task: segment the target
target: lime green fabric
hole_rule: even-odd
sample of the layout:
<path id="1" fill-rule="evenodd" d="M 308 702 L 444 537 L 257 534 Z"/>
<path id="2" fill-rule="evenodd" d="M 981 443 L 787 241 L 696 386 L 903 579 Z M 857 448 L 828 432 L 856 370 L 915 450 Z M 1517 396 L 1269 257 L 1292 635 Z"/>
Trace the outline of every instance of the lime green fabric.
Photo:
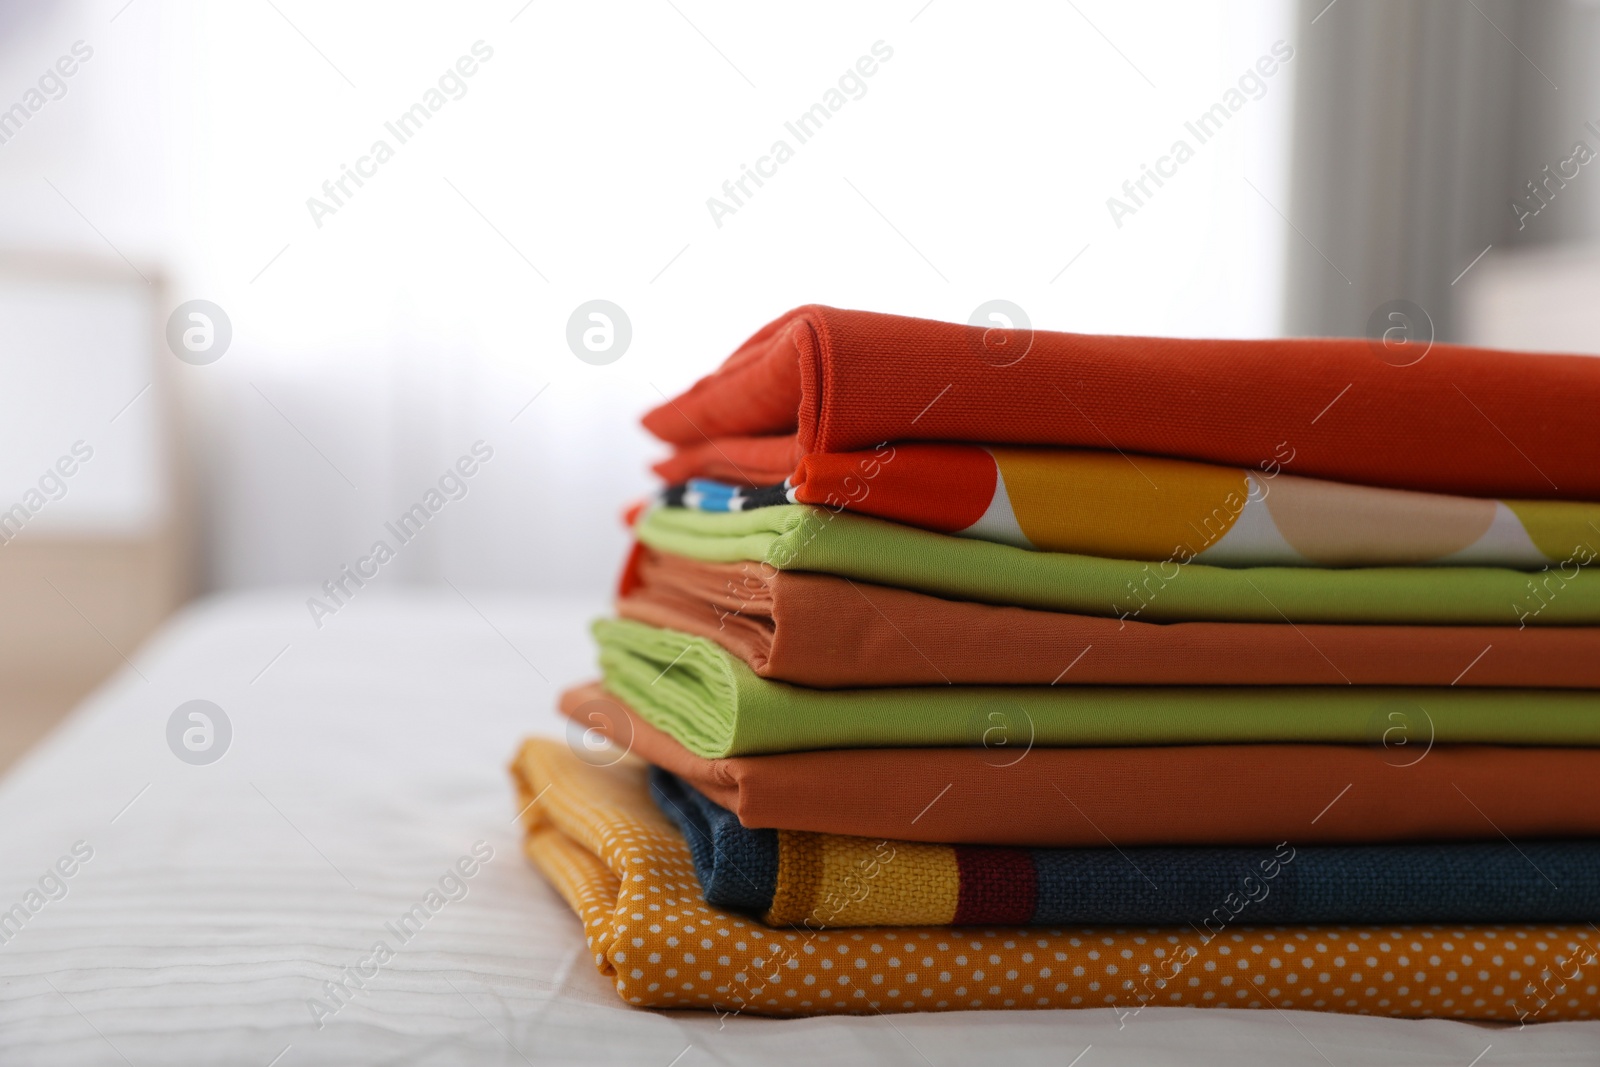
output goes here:
<path id="1" fill-rule="evenodd" d="M 1423 757 L 1433 743 L 1600 745 L 1600 691 L 1361 687 L 944 687 L 818 690 L 760 679 L 744 662 L 707 639 L 624 620 L 600 620 L 594 625 L 605 686 L 648 722 L 705 759 L 827 748 L 947 746 L 984 746 L 998 767 L 1022 756 L 1030 746 L 1187 744 L 1259 742 L 1368 743 L 1381 747 L 1398 767 Z"/>
<path id="2" fill-rule="evenodd" d="M 936 533 L 845 512 L 795 505 L 721 513 L 666 507 L 650 508 L 635 525 L 638 539 L 659 550 L 714 562 L 759 561 L 781 570 L 815 571 L 921 591 L 948 598 L 1150 621 L 1224 621 L 1503 625 L 1591 625 L 1600 623 L 1600 571 L 1577 566 L 1529 572 L 1479 567 L 1392 567 L 1340 569 L 1301 567 L 1226 568 L 1193 563 L 1148 563 L 1025 549 Z"/>

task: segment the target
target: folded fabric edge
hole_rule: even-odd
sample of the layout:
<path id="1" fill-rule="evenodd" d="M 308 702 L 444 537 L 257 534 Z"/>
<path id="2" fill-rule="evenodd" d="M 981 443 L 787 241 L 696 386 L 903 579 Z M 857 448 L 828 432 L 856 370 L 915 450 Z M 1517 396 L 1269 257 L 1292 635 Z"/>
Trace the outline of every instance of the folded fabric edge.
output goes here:
<path id="1" fill-rule="evenodd" d="M 1357 406 L 1342 419 L 1298 431 L 1294 444 L 1300 473 L 1354 483 L 1466 494 L 1568 499 L 1600 498 L 1587 438 L 1597 383 L 1591 359 L 1570 354 L 1543 354 L 1435 344 L 1428 359 L 1398 369 L 1374 358 L 1358 337 L 1246 340 L 1136 337 L 1027 331 L 1027 356 L 998 367 L 987 358 L 983 327 L 807 304 L 762 327 L 715 370 L 644 416 L 645 427 L 664 440 L 685 444 L 741 435 L 795 434 L 804 451 L 843 452 L 906 439 L 1095 447 L 1253 467 L 1275 453 L 1287 409 L 1315 424 L 1327 391 L 1355 387 Z M 1460 434 L 1461 422 L 1475 410 L 1504 433 Z M 1128 382 L 1142 371 L 1142 390 L 1131 407 Z M 1548 458 L 1544 466 L 1531 468 L 1524 447 Z M 933 403 L 954 387 L 959 401 Z"/>
<path id="2" fill-rule="evenodd" d="M 614 977 L 615 971 L 597 942 L 621 884 L 597 854 L 550 823 L 539 803 L 552 785 L 544 773 L 538 750 L 543 739 L 527 738 L 509 768 L 516 792 L 519 816 L 523 830 L 522 851 L 566 903 L 581 926 L 595 965 L 606 977 Z M 607 894 L 607 884 L 615 887 Z"/>
<path id="3" fill-rule="evenodd" d="M 634 531 L 640 541 L 653 549 L 709 562 L 751 562 L 778 570 L 812 570 L 967 601 L 1149 621 L 1275 622 L 1349 624 L 1591 625 L 1600 619 L 1600 576 L 1590 567 L 1577 568 L 1571 578 L 1554 571 L 1543 572 L 1538 588 L 1526 572 L 1494 567 L 1221 567 L 1195 562 L 1162 564 L 1031 550 L 909 527 L 875 518 L 803 505 L 788 505 L 737 512 L 711 513 L 655 506 L 643 513 Z"/>
<path id="4" fill-rule="evenodd" d="M 602 620 L 595 625 L 605 686 L 640 716 L 704 759 L 822 749 L 977 746 L 1009 753 L 1008 744 L 1040 748 L 1257 743 L 1378 744 L 1409 743 L 1600 746 L 1600 694 L 1582 690 L 1364 686 L 932 686 L 859 689 L 815 689 L 758 677 L 741 658 L 705 638 L 625 620 Z"/>
<path id="5" fill-rule="evenodd" d="M 607 689 L 623 699 L 637 712 L 641 704 L 647 705 L 653 724 L 671 734 L 697 755 L 710 759 L 720 758 L 739 748 L 739 672 L 755 677 L 744 662 L 713 641 L 694 635 L 621 619 L 597 619 L 591 628 L 600 649 L 599 662 Z"/>
<path id="6" fill-rule="evenodd" d="M 1256 622 L 1151 622 L 959 600 L 816 572 L 782 572 L 751 563 L 712 563 L 635 544 L 628 583 L 613 605 L 621 618 L 711 639 L 745 661 L 759 677 L 822 689 L 955 684 L 1395 685 L 1428 687 L 1467 683 L 1481 688 L 1600 689 L 1600 627 L 1537 627 Z"/>

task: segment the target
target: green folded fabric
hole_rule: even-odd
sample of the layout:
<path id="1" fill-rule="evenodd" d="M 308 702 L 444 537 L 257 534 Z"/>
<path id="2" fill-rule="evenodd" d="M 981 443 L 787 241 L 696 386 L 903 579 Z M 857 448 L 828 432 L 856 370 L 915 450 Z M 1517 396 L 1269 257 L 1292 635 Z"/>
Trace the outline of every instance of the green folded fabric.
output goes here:
<path id="1" fill-rule="evenodd" d="M 983 687 L 949 686 L 847 690 L 817 690 L 761 679 L 741 660 L 707 639 L 624 620 L 600 620 L 594 624 L 605 686 L 644 719 L 705 759 L 829 748 L 947 746 L 984 746 L 998 767 L 1022 757 L 1029 747 L 1274 742 L 1371 743 L 1399 767 L 1424 757 L 1434 742 L 1600 746 L 1600 692 L 1432 687 Z"/>
<path id="2" fill-rule="evenodd" d="M 1501 625 L 1592 625 L 1600 622 L 1600 569 L 1573 566 L 1530 573 L 1499 568 L 1430 566 L 1332 569 L 1303 567 L 1226 568 L 1193 563 L 1152 563 L 1029 550 L 931 532 L 854 514 L 796 505 L 720 513 L 668 507 L 651 508 L 635 525 L 639 540 L 660 550 L 711 562 L 758 561 L 780 570 L 817 571 L 964 600 L 1151 621 L 1225 621 Z"/>

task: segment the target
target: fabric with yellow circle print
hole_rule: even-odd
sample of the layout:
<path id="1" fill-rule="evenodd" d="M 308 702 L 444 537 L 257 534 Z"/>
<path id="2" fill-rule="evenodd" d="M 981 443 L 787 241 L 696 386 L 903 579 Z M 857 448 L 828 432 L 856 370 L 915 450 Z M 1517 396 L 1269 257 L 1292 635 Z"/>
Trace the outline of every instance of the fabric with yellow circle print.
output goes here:
<path id="1" fill-rule="evenodd" d="M 1294 475 L 1294 446 L 1285 441 L 1253 470 L 1106 450 L 905 443 L 887 444 L 871 452 L 807 455 L 787 482 L 773 492 L 743 493 L 740 505 L 730 506 L 725 495 L 707 510 L 731 510 L 782 502 L 811 504 L 860 513 L 927 529 L 1029 549 L 1148 561 L 1200 562 L 1223 566 L 1357 567 L 1435 565 L 1490 566 L 1523 569 L 1584 565 L 1600 555 L 1600 503 L 1564 501 L 1501 501 L 1340 483 Z"/>

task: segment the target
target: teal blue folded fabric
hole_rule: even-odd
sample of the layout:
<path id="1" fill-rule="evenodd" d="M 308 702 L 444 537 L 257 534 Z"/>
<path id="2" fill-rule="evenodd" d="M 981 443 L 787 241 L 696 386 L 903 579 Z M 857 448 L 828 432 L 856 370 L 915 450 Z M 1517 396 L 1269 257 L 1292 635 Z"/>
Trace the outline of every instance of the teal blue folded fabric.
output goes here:
<path id="1" fill-rule="evenodd" d="M 945 870 L 959 872 L 953 915 L 938 917 L 953 924 L 1102 925 L 1175 925 L 1217 933 L 1231 924 L 1585 922 L 1600 913 L 1600 840 L 1574 840 L 1330 846 L 1078 848 L 1038 849 L 914 844 L 744 828 L 736 817 L 669 772 L 652 767 L 650 785 L 657 804 L 685 835 L 706 899 L 712 905 L 767 915 L 781 880 L 791 887 L 809 878 L 819 899 L 831 888 L 811 873 L 784 870 L 785 837 L 860 846 L 861 853 L 898 856 L 890 863 L 919 864 L 931 886 Z M 904 916 L 908 925 L 931 922 L 926 911 Z"/>

